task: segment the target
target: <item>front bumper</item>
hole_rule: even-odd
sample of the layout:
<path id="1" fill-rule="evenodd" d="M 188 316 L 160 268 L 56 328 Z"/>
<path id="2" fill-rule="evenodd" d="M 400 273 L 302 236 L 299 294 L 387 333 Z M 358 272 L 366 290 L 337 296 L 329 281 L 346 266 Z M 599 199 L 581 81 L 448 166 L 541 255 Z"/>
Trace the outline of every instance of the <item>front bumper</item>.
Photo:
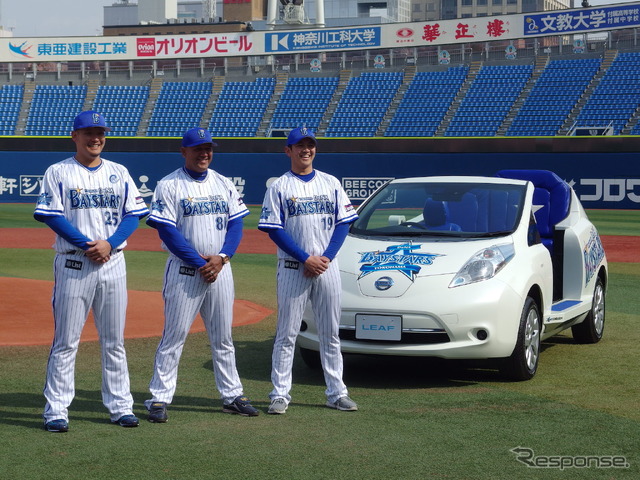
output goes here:
<path id="1" fill-rule="evenodd" d="M 341 349 L 347 353 L 410 356 L 429 356 L 454 359 L 479 359 L 509 357 L 515 347 L 524 298 L 508 284 L 495 278 L 482 282 L 455 288 L 448 288 L 452 275 L 442 275 L 416 279 L 416 284 L 403 297 L 393 298 L 365 297 L 349 288 L 343 290 L 343 305 L 340 323 Z M 402 335 L 400 341 L 368 340 L 356 340 L 356 314 L 385 315 L 400 315 L 402 319 Z M 303 329 L 298 336 L 298 346 L 318 351 L 318 338 L 311 308 L 305 312 Z"/>

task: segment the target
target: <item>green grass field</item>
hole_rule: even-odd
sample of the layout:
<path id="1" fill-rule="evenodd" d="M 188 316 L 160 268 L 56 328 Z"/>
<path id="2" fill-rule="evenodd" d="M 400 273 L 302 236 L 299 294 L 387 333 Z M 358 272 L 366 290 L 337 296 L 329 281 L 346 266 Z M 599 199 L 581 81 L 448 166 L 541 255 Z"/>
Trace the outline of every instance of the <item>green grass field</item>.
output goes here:
<path id="1" fill-rule="evenodd" d="M 601 235 L 631 235 L 640 236 L 640 210 L 587 210 L 588 216 L 598 229 Z M 23 203 L 21 204 L 0 204 L 0 228 L 47 228 L 45 225 L 33 219 L 34 204 Z M 261 206 L 249 205 L 251 214 L 244 218 L 244 227 L 250 229 L 256 229 Z M 142 222 L 139 228 L 150 228 Z"/>
<path id="2" fill-rule="evenodd" d="M 238 367 L 246 392 L 261 413 L 257 418 L 242 418 L 222 413 L 213 381 L 212 364 L 206 334 L 190 335 L 181 360 L 178 388 L 167 425 L 144 422 L 138 429 L 125 429 L 111 425 L 100 398 L 99 346 L 95 343 L 82 343 L 76 364 L 76 397 L 70 409 L 70 433 L 53 435 L 42 430 L 42 390 L 48 347 L 0 347 L 0 477 L 4 479 L 405 479 L 431 478 L 438 479 L 640 479 L 640 374 L 639 325 L 640 319 L 640 264 L 611 263 L 607 305 L 607 321 L 604 339 L 596 345 L 574 345 L 569 332 L 545 341 L 538 374 L 530 382 L 506 383 L 490 368 L 473 368 L 463 363 L 400 358 L 345 357 L 345 380 L 361 411 L 339 412 L 324 407 L 324 383 L 321 372 L 308 369 L 298 357 L 294 366 L 293 403 L 285 416 L 267 416 L 271 350 L 276 318 L 272 315 L 259 324 L 234 328 Z M 275 258 L 270 255 L 236 254 L 233 264 L 237 296 L 275 309 Z M 0 249 L 0 276 L 51 280 L 52 250 Z M 129 367 L 137 415 L 145 419 L 143 406 L 158 338 L 127 340 Z M 164 253 L 128 251 L 127 256 L 129 289 L 160 290 L 164 259 Z M 603 235 L 640 235 L 640 211 L 589 211 L 590 216 Z M 31 216 L 33 205 L 1 205 L 0 228 L 38 226 Z M 565 469 L 527 467 L 511 450 L 519 447 L 531 450 L 539 462 L 562 459 Z M 605 468 L 602 463 L 613 457 L 624 457 L 627 468 Z M 255 228 L 258 208 L 254 206 L 245 226 Z M 593 457 L 588 467 L 583 467 L 586 456 Z"/>

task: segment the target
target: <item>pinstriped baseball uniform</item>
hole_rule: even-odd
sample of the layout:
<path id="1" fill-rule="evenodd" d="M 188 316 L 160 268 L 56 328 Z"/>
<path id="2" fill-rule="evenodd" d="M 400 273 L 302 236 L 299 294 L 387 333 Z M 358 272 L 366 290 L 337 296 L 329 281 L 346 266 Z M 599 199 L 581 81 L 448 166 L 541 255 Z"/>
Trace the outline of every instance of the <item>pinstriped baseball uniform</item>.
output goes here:
<path id="1" fill-rule="evenodd" d="M 327 387 L 326 393 L 328 401 L 334 402 L 339 398 L 347 395 L 347 389 L 342 380 L 343 364 L 338 333 L 341 304 L 341 284 L 337 259 L 333 260 L 325 272 L 315 277 L 304 277 L 304 266 L 278 247 L 277 283 L 278 319 L 272 361 L 272 382 L 274 387 L 269 398 L 285 398 L 288 403 L 291 399 L 290 392 L 292 385 L 292 369 L 296 339 L 300 329 L 302 315 L 308 300 L 311 302 L 318 329 L 321 360 Z M 308 254 L 320 256 L 325 252 L 336 224 L 352 222 L 357 216 L 339 181 L 335 177 L 315 169 L 315 175 L 310 181 L 304 181 L 289 171 L 275 181 L 266 192 L 259 227 L 284 229 L 298 246 Z"/>
<path id="2" fill-rule="evenodd" d="M 170 252 L 166 264 L 163 294 L 165 305 L 165 325 L 163 335 L 156 353 L 154 373 L 149 386 L 153 398 L 144 402 L 148 406 L 153 402 L 171 403 L 176 389 L 179 361 L 188 332 L 197 314 L 201 314 L 208 334 L 212 352 L 216 387 L 225 403 L 230 403 L 236 397 L 242 394 L 242 385 L 237 372 L 232 333 L 234 286 L 231 264 L 224 265 L 215 283 L 207 283 L 195 267 L 186 263 Z M 181 167 L 161 180 L 155 190 L 149 220 L 175 226 L 198 253 L 205 256 L 218 254 L 224 245 L 228 221 L 246 216 L 250 212 L 242 201 L 233 183 L 210 168 L 202 182 L 194 179 Z"/>
<path id="3" fill-rule="evenodd" d="M 81 333 L 89 312 L 93 311 L 101 345 L 102 365 L 102 397 L 113 421 L 132 413 L 133 401 L 130 390 L 128 369 L 124 345 L 124 334 L 127 300 L 125 259 L 121 251 L 126 245 L 126 241 L 113 250 L 109 261 L 102 264 L 94 263 L 84 256 L 84 252 L 57 234 L 55 243 L 53 307 L 54 321 L 54 338 L 48 362 L 44 394 L 47 401 L 44 414 L 45 422 L 56 419 L 68 420 L 68 408 L 75 395 L 74 379 L 75 361 Z M 103 158 L 100 166 L 93 170 L 82 165 L 72 157 L 51 166 L 46 170 L 35 214 L 45 216 L 63 216 L 78 230 L 90 239 L 107 239 L 115 232 L 122 218 L 128 215 L 144 217 L 148 210 L 126 168 Z"/>

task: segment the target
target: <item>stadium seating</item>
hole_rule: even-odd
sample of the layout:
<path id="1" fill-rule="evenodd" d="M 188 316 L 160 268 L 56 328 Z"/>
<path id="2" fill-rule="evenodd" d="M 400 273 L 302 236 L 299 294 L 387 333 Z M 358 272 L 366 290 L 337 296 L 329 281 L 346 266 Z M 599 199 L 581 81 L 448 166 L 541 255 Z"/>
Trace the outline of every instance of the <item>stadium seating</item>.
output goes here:
<path id="1" fill-rule="evenodd" d="M 612 126 L 614 135 L 620 134 L 623 128 L 634 114 L 640 103 L 640 53 L 621 53 L 612 63 L 590 97 L 578 116 L 576 122 L 576 126 L 583 127 L 603 127 Z"/>
<path id="2" fill-rule="evenodd" d="M 317 131 L 330 101 L 334 94 L 338 85 L 339 77 L 304 77 L 302 78 L 289 78 L 275 109 L 271 124 L 271 129 L 291 129 L 300 126 L 305 126 Z"/>
<path id="3" fill-rule="evenodd" d="M 261 78 L 254 81 L 240 82 L 225 82 L 224 87 L 219 96 L 208 128 L 214 137 L 255 137 L 274 90 L 275 84 L 275 78 Z"/>
<path id="4" fill-rule="evenodd" d="M 36 85 L 29 110 L 25 131 L 25 135 L 57 136 L 68 136 L 72 129 L 73 120 L 78 112 L 82 111 L 85 102 L 87 86 L 46 85 Z"/>
<path id="5" fill-rule="evenodd" d="M 22 103 L 24 87 L 20 85 L 7 85 L 0 88 L 0 135 L 14 135 L 17 122 Z"/>
<path id="6" fill-rule="evenodd" d="M 153 110 L 146 135 L 154 137 L 172 136 L 180 138 L 186 130 L 200 125 L 202 118 L 212 90 L 212 84 L 208 82 L 164 82 Z"/>
<path id="7" fill-rule="evenodd" d="M 494 136 L 523 90 L 533 71 L 533 65 L 499 65 L 497 66 L 486 66 L 481 68 L 457 109 L 448 127 L 443 136 Z"/>
<path id="8" fill-rule="evenodd" d="M 600 67 L 601 58 L 587 59 L 555 60 L 549 62 L 532 89 L 510 126 L 506 133 L 507 136 L 552 136 L 556 135 Z"/>
<path id="9" fill-rule="evenodd" d="M 150 85 L 99 85 L 92 106 L 87 106 L 87 86 L 33 84 L 33 98 L 25 101 L 23 85 L 0 86 L 0 135 L 68 136 L 74 116 L 84 108 L 93 108 L 105 114 L 113 128 L 109 135 L 126 136 L 178 137 L 195 125 L 208 126 L 214 136 L 252 137 L 273 130 L 285 130 L 305 125 L 317 131 L 326 124 L 325 137 L 370 137 L 382 134 L 386 137 L 428 137 L 438 135 L 448 137 L 501 135 L 512 136 L 551 136 L 568 131 L 572 118 L 576 127 L 612 127 L 615 135 L 627 133 L 640 136 L 640 52 L 622 52 L 617 54 L 608 67 L 595 57 L 551 60 L 533 76 L 534 64 L 483 65 L 473 77 L 467 65 L 439 66 L 430 71 L 416 72 L 411 81 L 403 84 L 404 72 L 374 70 L 361 72 L 342 85 L 338 76 L 290 75 L 281 94 L 274 96 L 276 76 L 257 77 L 252 80 L 223 82 L 221 92 L 212 95 L 212 81 L 164 81 L 155 101 L 150 101 Z"/>
<path id="10" fill-rule="evenodd" d="M 468 67 L 452 67 L 444 71 L 434 72 L 418 72 L 405 93 L 389 125 L 385 131 L 384 136 L 433 136 L 443 119 L 466 77 L 468 72 Z"/>
<path id="11" fill-rule="evenodd" d="M 366 137 L 375 136 L 382 120 L 402 81 L 403 72 L 362 72 L 360 76 L 351 78 L 343 93 L 331 118 L 325 136 L 330 137 Z"/>
<path id="12" fill-rule="evenodd" d="M 99 86 L 93 108 L 103 114 L 107 118 L 112 131 L 107 135 L 118 136 L 136 136 L 139 124 L 148 100 L 149 94 L 149 88 L 146 86 Z"/>

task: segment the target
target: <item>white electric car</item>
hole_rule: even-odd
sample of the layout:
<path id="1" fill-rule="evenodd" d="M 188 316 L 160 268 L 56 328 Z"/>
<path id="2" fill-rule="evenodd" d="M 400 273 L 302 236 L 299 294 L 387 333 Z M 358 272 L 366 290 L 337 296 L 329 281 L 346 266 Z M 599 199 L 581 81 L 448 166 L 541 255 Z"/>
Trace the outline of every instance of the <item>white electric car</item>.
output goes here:
<path id="1" fill-rule="evenodd" d="M 338 257 L 343 289 L 340 329 L 341 347 L 344 353 L 407 356 L 430 356 L 451 359 L 497 359 L 501 370 L 509 379 L 526 380 L 535 376 L 539 360 L 541 341 L 571 327 L 574 339 L 581 343 L 596 343 L 602 338 L 605 319 L 605 297 L 608 275 L 605 253 L 598 233 L 569 185 L 552 172 L 543 170 L 502 170 L 494 177 L 451 176 L 396 179 L 383 186 L 362 204 Z M 319 345 L 313 314 L 310 308 L 305 313 L 298 342 L 303 359 L 308 365 L 317 365 Z"/>

